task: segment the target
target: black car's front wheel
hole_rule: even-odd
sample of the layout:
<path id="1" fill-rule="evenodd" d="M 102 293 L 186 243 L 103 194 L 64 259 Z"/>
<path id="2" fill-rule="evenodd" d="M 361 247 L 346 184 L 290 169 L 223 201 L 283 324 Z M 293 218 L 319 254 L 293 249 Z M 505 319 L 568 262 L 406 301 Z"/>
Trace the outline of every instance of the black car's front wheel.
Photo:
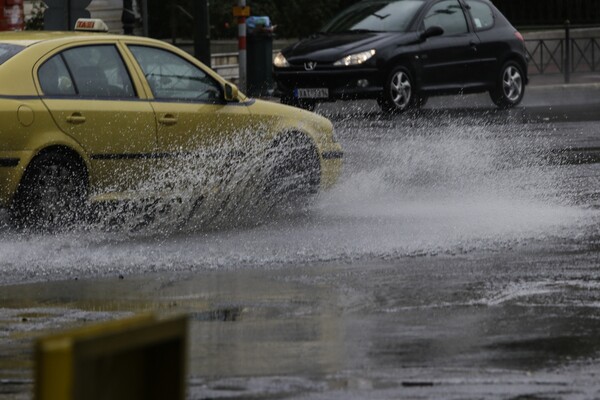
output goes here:
<path id="1" fill-rule="evenodd" d="M 499 107 L 504 109 L 513 107 L 519 104 L 522 100 L 524 95 L 525 89 L 524 75 L 521 67 L 516 61 L 508 61 L 502 67 L 495 86 L 493 90 L 490 91 L 490 95 L 495 104 Z"/>
<path id="2" fill-rule="evenodd" d="M 416 108 L 425 104 L 426 98 L 419 95 L 415 87 L 413 78 L 408 69 L 402 66 L 398 66 L 392 70 L 387 79 L 381 96 L 378 102 L 384 112 L 389 113 L 397 113 L 405 111 L 411 108 Z"/>

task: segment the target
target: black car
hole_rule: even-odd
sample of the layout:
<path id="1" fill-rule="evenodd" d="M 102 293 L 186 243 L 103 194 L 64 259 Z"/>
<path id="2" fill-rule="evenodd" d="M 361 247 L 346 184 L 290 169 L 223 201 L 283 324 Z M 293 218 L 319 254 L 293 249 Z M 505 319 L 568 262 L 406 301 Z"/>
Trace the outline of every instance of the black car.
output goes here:
<path id="1" fill-rule="evenodd" d="M 318 101 L 333 101 L 337 99 L 377 99 L 384 112 L 398 112 L 423 105 L 430 95 L 489 92 L 493 101 L 501 108 L 516 106 L 522 100 L 527 82 L 527 54 L 522 36 L 495 7 L 489 0 L 364 0 L 346 9 L 338 15 L 319 32 L 281 51 L 274 59 L 274 76 L 282 102 L 311 109 Z"/>

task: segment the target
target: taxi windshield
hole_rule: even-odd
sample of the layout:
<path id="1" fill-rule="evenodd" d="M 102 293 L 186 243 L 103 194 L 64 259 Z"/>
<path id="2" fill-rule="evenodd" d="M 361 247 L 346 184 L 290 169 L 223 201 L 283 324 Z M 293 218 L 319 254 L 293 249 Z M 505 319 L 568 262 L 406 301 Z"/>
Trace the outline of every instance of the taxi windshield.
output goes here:
<path id="1" fill-rule="evenodd" d="M 23 46 L 15 45 L 3 43 L 0 43 L 0 65 L 18 53 L 26 47 Z"/>
<path id="2" fill-rule="evenodd" d="M 390 0 L 380 1 L 367 1 L 361 2 L 343 11 L 324 27 L 322 33 L 329 33 L 377 31 L 382 31 L 405 32 L 409 26 L 414 17 L 424 4 L 424 0 Z"/>

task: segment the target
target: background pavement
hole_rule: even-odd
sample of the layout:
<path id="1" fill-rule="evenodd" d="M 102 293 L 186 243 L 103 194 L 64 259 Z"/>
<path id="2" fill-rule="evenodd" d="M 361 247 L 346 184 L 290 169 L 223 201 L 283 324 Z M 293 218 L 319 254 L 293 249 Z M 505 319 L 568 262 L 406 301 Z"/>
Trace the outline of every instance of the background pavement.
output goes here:
<path id="1" fill-rule="evenodd" d="M 579 120 L 587 120 L 597 118 L 600 114 L 600 72 L 572 74 L 569 84 L 564 83 L 564 76 L 560 74 L 530 75 L 530 81 L 526 88 L 524 99 L 519 107 L 524 109 L 533 116 L 538 115 L 542 118 L 562 118 L 562 114 L 551 107 L 558 107 L 569 111 L 569 114 L 579 111 L 587 114 L 577 116 Z M 431 98 L 425 108 L 490 108 L 494 106 L 488 94 L 483 93 L 473 95 L 443 96 Z"/>

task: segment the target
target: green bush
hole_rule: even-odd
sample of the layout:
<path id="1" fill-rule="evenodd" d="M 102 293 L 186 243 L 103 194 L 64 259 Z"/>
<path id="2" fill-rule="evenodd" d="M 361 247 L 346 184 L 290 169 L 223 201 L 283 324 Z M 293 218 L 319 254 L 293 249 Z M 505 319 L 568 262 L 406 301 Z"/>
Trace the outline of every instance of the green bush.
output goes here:
<path id="1" fill-rule="evenodd" d="M 40 2 L 34 2 L 32 8 L 31 14 L 25 21 L 25 30 L 43 30 L 44 26 L 44 12 L 47 6 L 43 2 L 39 1 Z"/>
<path id="2" fill-rule="evenodd" d="M 250 6 L 252 15 L 260 16 L 264 15 L 269 16 L 273 24 L 277 26 L 275 33 L 279 38 L 298 38 L 305 37 L 321 29 L 329 19 L 342 9 L 357 2 L 359 0 L 247 0 L 247 5 Z M 148 0 L 150 36 L 158 38 L 170 38 L 173 34 L 172 26 L 176 27 L 175 35 L 179 38 L 191 38 L 193 22 L 185 13 L 192 13 L 192 0 Z M 210 7 L 211 39 L 224 39 L 237 37 L 237 22 L 232 14 L 233 7 L 238 4 L 238 0 L 211 0 Z"/>

